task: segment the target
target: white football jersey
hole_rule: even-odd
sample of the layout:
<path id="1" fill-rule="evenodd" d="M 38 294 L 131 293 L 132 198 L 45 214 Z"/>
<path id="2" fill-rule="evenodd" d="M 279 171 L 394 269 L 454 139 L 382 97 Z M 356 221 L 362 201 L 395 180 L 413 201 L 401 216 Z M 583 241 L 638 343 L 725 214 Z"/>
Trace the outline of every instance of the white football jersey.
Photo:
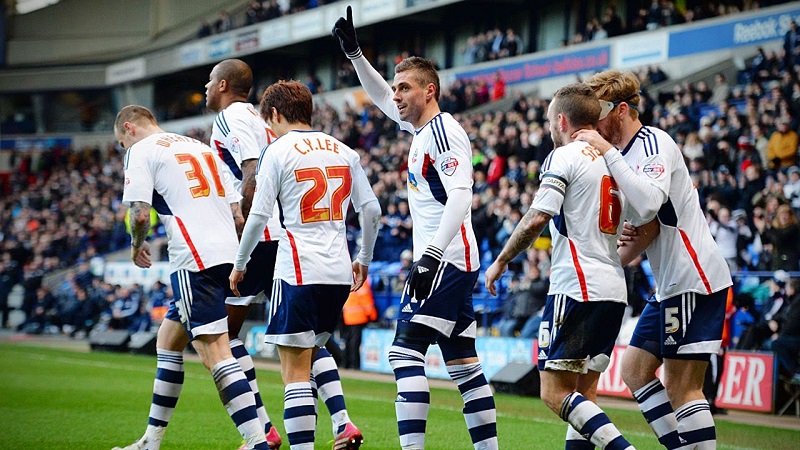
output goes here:
<path id="1" fill-rule="evenodd" d="M 230 205 L 241 199 L 229 176 L 221 172 L 223 163 L 208 146 L 194 139 L 171 133 L 156 133 L 140 141 L 129 148 L 125 158 L 125 180 L 123 201 L 127 206 L 136 201 L 146 202 L 155 209 L 166 229 L 168 240 L 168 248 L 171 271 L 184 270 L 195 272 L 224 263 L 233 263 L 238 245 L 238 240 Z"/>
<path id="2" fill-rule="evenodd" d="M 674 140 L 665 132 L 657 128 L 645 126 L 641 128 L 622 153 L 625 161 L 632 170 L 667 194 L 667 199 L 656 215 L 660 224 L 660 233 L 646 250 L 657 285 L 657 299 L 660 300 L 688 292 L 708 294 L 722 290 L 732 285 L 729 269 L 709 231 L 708 225 L 701 208 L 697 192 L 692 182 L 681 152 Z M 629 219 L 634 226 L 649 222 L 654 217 L 642 217 L 629 207 Z M 629 191 L 627 195 L 637 195 Z"/>
<path id="3" fill-rule="evenodd" d="M 415 132 L 410 149 L 407 180 L 409 205 L 413 221 L 413 252 L 415 260 L 420 258 L 438 230 L 449 190 L 456 188 L 472 189 L 473 175 L 470 144 L 467 134 L 457 121 L 448 113 L 441 113 Z M 443 261 L 453 264 L 461 271 L 470 272 L 477 271 L 480 267 L 478 249 L 471 222 L 471 209 L 467 209 L 467 213 L 457 234 L 444 250 Z"/>
<path id="4" fill-rule="evenodd" d="M 292 285 L 325 284 L 352 284 L 351 260 L 347 245 L 345 219 L 350 202 L 358 213 L 367 202 L 377 200 L 361 166 L 359 155 L 340 141 L 321 132 L 296 130 L 276 139 L 263 154 L 258 167 L 256 178 L 257 185 L 251 213 L 270 217 L 275 209 L 276 201 L 279 207 L 280 220 L 285 231 L 281 238 L 277 257 L 275 278 L 283 280 Z"/>
<path id="5" fill-rule="evenodd" d="M 213 125 L 210 146 L 217 151 L 234 180 L 234 187 L 241 193 L 242 180 L 243 174 L 241 168 L 243 160 L 259 160 L 262 151 L 275 139 L 275 135 L 251 103 L 243 102 L 234 102 L 218 114 Z M 279 240 L 282 230 L 276 213 L 268 222 L 261 240 Z"/>
<path id="6" fill-rule="evenodd" d="M 553 216 L 550 225 L 553 247 L 549 295 L 563 294 L 580 301 L 609 301 L 627 303 L 627 290 L 623 270 L 617 252 L 617 241 L 622 231 L 621 218 L 624 206 L 624 199 L 599 152 L 583 141 L 575 141 L 553 150 L 542 165 L 541 185 L 530 207 Z"/>

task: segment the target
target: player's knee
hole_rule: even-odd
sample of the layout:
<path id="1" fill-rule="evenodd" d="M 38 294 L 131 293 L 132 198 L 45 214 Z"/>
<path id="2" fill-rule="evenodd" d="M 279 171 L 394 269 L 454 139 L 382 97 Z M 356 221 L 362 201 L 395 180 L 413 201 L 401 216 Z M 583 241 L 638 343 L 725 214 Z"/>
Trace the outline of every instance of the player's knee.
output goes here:
<path id="1" fill-rule="evenodd" d="M 406 322 L 399 322 L 394 341 L 389 353 L 389 361 L 393 370 L 402 367 L 406 367 L 410 365 L 424 365 L 425 354 L 429 346 L 435 339 L 435 332 L 431 334 L 432 329 L 422 325 Z"/>
<path id="2" fill-rule="evenodd" d="M 477 358 L 477 354 L 475 348 L 475 341 L 473 338 L 456 337 L 438 340 L 444 362 L 447 362 L 464 359 Z"/>

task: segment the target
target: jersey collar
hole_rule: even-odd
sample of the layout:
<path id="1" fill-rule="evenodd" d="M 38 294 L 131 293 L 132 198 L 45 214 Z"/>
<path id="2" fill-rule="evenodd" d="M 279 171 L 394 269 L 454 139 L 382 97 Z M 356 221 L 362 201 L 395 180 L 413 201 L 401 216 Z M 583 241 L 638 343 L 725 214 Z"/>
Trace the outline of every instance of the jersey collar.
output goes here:
<path id="1" fill-rule="evenodd" d="M 431 120 L 421 127 L 419 129 L 415 130 L 415 135 L 417 135 L 423 131 L 425 127 L 429 125 L 434 120 L 443 114 L 443 112 L 440 112 L 440 113 L 433 117 Z"/>
<path id="2" fill-rule="evenodd" d="M 636 140 L 642 137 L 642 135 L 641 137 L 642 132 L 645 128 L 646 127 L 642 126 L 628 143 L 621 153 L 624 157 L 633 145 Z"/>

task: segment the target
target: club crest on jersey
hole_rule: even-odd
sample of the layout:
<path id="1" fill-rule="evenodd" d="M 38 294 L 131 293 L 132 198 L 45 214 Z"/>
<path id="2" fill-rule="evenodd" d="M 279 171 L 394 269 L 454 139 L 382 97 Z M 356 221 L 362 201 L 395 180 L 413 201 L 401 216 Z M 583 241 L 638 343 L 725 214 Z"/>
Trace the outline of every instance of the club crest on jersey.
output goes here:
<path id="1" fill-rule="evenodd" d="M 452 157 L 448 157 L 441 163 L 440 168 L 445 175 L 450 176 L 454 173 L 458 166 L 458 160 Z"/>
<path id="2" fill-rule="evenodd" d="M 240 142 L 238 138 L 236 137 L 234 137 L 232 141 L 231 150 L 231 152 L 236 153 L 238 153 L 238 147 Z"/>
<path id="3" fill-rule="evenodd" d="M 664 165 L 660 164 L 647 164 L 642 168 L 642 172 L 652 178 L 655 179 L 659 178 L 665 171 Z"/>
<path id="4" fill-rule="evenodd" d="M 412 165 L 414 163 L 416 163 L 417 159 L 418 149 L 415 149 L 412 155 L 411 161 Z"/>

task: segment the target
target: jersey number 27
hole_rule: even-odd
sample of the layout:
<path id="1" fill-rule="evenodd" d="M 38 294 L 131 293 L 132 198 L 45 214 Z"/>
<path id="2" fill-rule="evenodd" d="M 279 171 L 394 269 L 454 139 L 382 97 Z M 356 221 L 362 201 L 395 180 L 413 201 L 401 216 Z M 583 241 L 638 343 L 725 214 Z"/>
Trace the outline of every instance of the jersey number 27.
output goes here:
<path id="1" fill-rule="evenodd" d="M 301 200 L 301 223 L 344 220 L 343 204 L 350 194 L 352 185 L 352 178 L 349 166 L 331 166 L 323 168 L 315 167 L 294 170 L 296 182 L 312 181 L 313 185 L 303 196 Z M 330 208 L 316 206 L 322 199 L 328 195 L 328 179 L 342 179 L 341 185 L 334 190 L 330 197 Z"/>

